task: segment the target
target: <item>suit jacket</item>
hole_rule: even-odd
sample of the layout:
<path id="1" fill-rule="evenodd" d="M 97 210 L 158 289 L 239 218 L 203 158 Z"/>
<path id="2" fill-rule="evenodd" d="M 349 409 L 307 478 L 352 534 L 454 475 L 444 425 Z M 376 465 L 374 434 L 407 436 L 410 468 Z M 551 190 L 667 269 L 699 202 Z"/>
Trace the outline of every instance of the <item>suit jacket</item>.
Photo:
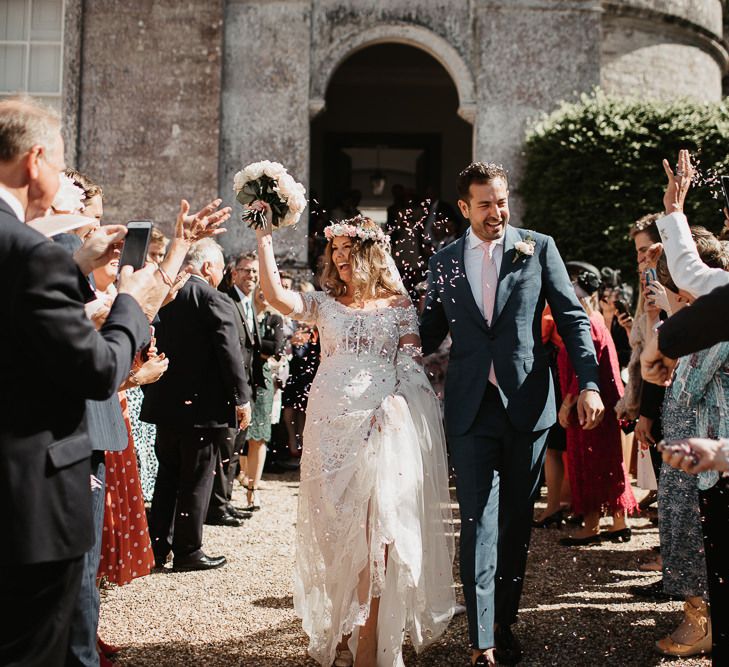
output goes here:
<path id="1" fill-rule="evenodd" d="M 435 351 L 450 331 L 452 339 L 445 389 L 445 417 L 447 433 L 460 436 L 469 430 L 478 412 L 488 383 L 489 368 L 493 362 L 501 396 L 512 424 L 520 431 L 536 431 L 550 427 L 556 419 L 553 381 L 549 365 L 549 354 L 542 341 L 541 322 L 546 299 L 578 377 L 580 389 L 599 389 L 599 373 L 587 315 L 576 297 L 565 267 L 552 238 L 538 233 L 507 226 L 492 322 L 487 323 L 475 302 L 464 268 L 465 235 L 433 256 L 429 263 L 429 284 L 420 327 L 424 355 Z M 517 257 L 514 244 L 528 236 L 535 242 L 534 255 Z"/>
<path id="2" fill-rule="evenodd" d="M 693 240 L 686 216 L 682 213 L 673 213 L 659 219 L 656 223 L 663 245 L 669 272 L 676 286 L 686 291 L 695 297 L 699 297 L 718 287 L 729 284 L 729 273 L 720 268 L 712 268 L 703 263 Z"/>
<path id="3" fill-rule="evenodd" d="M 658 330 L 658 346 L 663 354 L 674 359 L 708 348 L 719 342 L 729 340 L 729 284 L 715 289 L 705 296 L 698 299 L 690 306 L 679 311 L 664 322 Z"/>
<path id="4" fill-rule="evenodd" d="M 119 295 L 104 326 L 98 333 L 85 315 L 83 304 L 93 294 L 69 253 L 17 219 L 5 202 L 0 199 L 0 279 L 3 285 L 3 313 L 7 326 L 0 328 L 0 342 L 5 353 L 0 357 L 0 519 L 3 529 L 3 547 L 0 551 L 0 563 L 27 564 L 76 558 L 88 550 L 94 539 L 89 478 L 91 446 L 86 426 L 85 403 L 86 398 L 102 400 L 113 396 L 129 372 L 134 355 L 149 339 L 149 325 L 139 305 L 128 295 Z"/>
<path id="5" fill-rule="evenodd" d="M 232 300 L 235 306 L 235 321 L 247 375 L 249 379 L 252 395 L 255 396 L 255 389 L 265 385 L 265 379 L 263 373 L 263 362 L 261 358 L 262 342 L 259 330 L 255 326 L 252 331 L 248 325 L 239 293 L 233 285 L 225 292 Z M 256 319 L 255 308 L 252 304 L 254 323 Z"/>
<path id="6" fill-rule="evenodd" d="M 215 289 L 198 276 L 192 276 L 174 300 L 160 311 L 156 335 L 158 351 L 165 353 L 170 361 L 168 369 L 159 381 L 148 386 L 143 402 L 140 418 L 145 421 L 178 429 L 236 427 L 237 423 L 235 407 L 251 400 L 251 394 L 234 319 L 234 307 L 229 297 Z"/>

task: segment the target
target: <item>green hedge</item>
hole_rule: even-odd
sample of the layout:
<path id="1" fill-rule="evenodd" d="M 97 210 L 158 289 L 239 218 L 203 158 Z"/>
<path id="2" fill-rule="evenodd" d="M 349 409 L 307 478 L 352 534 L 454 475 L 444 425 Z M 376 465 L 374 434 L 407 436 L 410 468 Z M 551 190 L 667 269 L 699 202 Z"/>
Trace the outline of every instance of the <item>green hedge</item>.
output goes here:
<path id="1" fill-rule="evenodd" d="M 542 118 L 529 129 L 525 146 L 525 171 L 519 190 L 526 206 L 524 226 L 554 236 L 564 259 L 580 259 L 597 265 L 621 268 L 625 279 L 632 280 L 635 270 L 635 254 L 627 233 L 631 223 L 645 214 L 662 210 L 662 196 L 666 181 L 661 161 L 665 156 L 674 165 L 679 148 L 688 148 L 698 161 L 702 182 L 688 193 L 686 212 L 692 224 L 701 224 L 718 233 L 723 224 L 723 200 L 718 175 L 729 174 L 729 108 L 726 102 L 705 104 L 689 101 L 670 103 L 645 102 L 613 97 L 597 90 L 591 94 L 583 94 L 577 103 L 562 103 L 556 111 Z"/>

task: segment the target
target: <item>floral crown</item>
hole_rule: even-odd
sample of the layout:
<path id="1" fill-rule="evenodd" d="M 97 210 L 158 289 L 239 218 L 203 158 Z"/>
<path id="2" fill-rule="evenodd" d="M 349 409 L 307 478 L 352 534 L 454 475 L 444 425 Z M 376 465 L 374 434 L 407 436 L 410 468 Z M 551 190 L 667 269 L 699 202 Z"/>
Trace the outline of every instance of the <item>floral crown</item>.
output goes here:
<path id="1" fill-rule="evenodd" d="M 389 236 L 385 234 L 379 226 L 368 218 L 361 215 L 345 220 L 333 222 L 324 229 L 325 238 L 329 241 L 338 236 L 347 236 L 353 238 L 358 238 L 364 241 L 372 241 L 385 244 L 389 243 Z"/>

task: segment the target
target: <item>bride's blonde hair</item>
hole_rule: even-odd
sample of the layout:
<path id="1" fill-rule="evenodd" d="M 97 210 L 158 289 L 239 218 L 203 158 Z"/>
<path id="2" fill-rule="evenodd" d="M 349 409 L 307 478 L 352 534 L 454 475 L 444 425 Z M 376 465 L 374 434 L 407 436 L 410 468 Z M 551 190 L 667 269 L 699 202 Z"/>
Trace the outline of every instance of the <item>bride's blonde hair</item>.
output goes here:
<path id="1" fill-rule="evenodd" d="M 390 273 L 391 257 L 388 261 L 390 248 L 388 240 L 376 240 L 372 238 L 362 238 L 355 234 L 348 233 L 341 236 L 351 238 L 352 245 L 349 262 L 352 268 L 352 279 L 353 295 L 356 300 L 367 300 L 383 298 L 406 293 L 403 288 Z M 336 235 L 328 240 L 325 252 L 325 262 L 321 278 L 321 284 L 325 291 L 335 297 L 343 296 L 346 292 L 346 285 L 341 279 L 332 259 L 332 243 Z M 374 236 L 380 227 L 371 219 L 360 216 L 334 224 L 334 229 L 355 229 L 364 232 L 363 236 Z"/>

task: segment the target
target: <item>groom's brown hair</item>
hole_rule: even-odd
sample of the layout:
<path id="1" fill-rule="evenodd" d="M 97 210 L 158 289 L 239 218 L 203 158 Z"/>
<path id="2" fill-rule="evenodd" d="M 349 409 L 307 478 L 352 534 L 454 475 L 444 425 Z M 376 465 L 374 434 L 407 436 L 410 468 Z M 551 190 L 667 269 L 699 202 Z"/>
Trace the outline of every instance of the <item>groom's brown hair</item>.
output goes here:
<path id="1" fill-rule="evenodd" d="M 456 183 L 459 198 L 465 201 L 469 200 L 469 188 L 472 183 L 483 184 L 497 178 L 502 178 L 508 187 L 508 182 L 507 173 L 502 165 L 494 163 L 474 162 L 467 166 L 458 176 Z"/>

